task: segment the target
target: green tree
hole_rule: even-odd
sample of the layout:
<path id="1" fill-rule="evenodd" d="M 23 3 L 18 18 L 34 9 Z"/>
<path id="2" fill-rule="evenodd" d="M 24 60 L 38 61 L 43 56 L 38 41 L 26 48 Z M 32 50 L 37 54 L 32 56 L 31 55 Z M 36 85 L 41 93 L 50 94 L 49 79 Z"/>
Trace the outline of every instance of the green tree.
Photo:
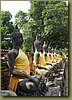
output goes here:
<path id="1" fill-rule="evenodd" d="M 34 49 L 34 42 L 37 34 L 42 34 L 43 30 L 43 23 L 42 16 L 42 12 L 45 6 L 45 2 L 43 1 L 31 1 L 31 3 L 30 12 L 28 13 L 29 21 L 25 24 L 23 26 L 23 31 L 24 43 L 24 47 L 28 49 L 24 49 L 28 51 L 33 51 Z"/>
<path id="2" fill-rule="evenodd" d="M 36 31 L 36 21 L 32 20 L 29 21 L 29 22 L 23 25 L 23 30 L 22 28 L 23 32 L 24 43 L 23 46 L 25 51 L 33 51 L 33 44 L 35 39 L 36 33 L 35 35 Z"/>
<path id="3" fill-rule="evenodd" d="M 8 11 L 1 11 L 1 48 L 4 49 L 8 49 L 12 47 L 11 41 L 10 38 L 10 34 L 13 32 L 14 28 L 13 23 L 10 21 L 12 17 L 11 13 Z"/>
<path id="4" fill-rule="evenodd" d="M 37 34 L 41 34 L 43 37 L 43 41 L 44 39 L 47 43 L 47 45 L 50 45 L 55 48 L 55 47 L 58 48 L 62 48 L 67 47 L 68 49 L 68 5 L 67 7 L 66 2 L 56 1 L 49 1 L 51 2 L 47 1 L 32 1 L 31 3 L 30 14 L 30 18 L 34 19 L 32 20 L 36 22 L 35 25 L 36 25 L 35 29 L 35 31 L 33 27 L 31 27 L 32 34 L 33 33 L 35 34 L 34 36 Z M 36 37 L 33 38 L 36 39 L 34 38 Z"/>
<path id="5" fill-rule="evenodd" d="M 49 41 L 47 42 L 53 47 L 62 48 L 67 47 L 68 49 L 68 7 L 65 2 L 59 2 L 61 1 L 53 3 L 49 2 L 49 4 L 47 4 L 45 8 L 42 13 L 42 14 L 44 21 L 44 29 L 45 39 Z"/>
<path id="6" fill-rule="evenodd" d="M 24 11 L 19 11 L 15 16 L 15 23 L 14 24 L 18 26 L 20 28 L 22 28 L 23 24 L 27 23 L 28 19 L 27 13 L 22 12 Z"/>
<path id="7" fill-rule="evenodd" d="M 34 34 L 42 34 L 43 33 L 43 29 L 44 25 L 43 27 L 43 21 L 42 12 L 44 9 L 47 3 L 48 5 L 48 2 L 44 1 L 31 1 L 30 14 L 29 12 L 30 18 L 32 18 L 36 23 L 36 33 Z"/>
<path id="8" fill-rule="evenodd" d="M 25 17 L 27 21 L 25 21 L 27 22 L 23 21 L 24 17 L 22 20 L 22 30 L 24 41 L 24 46 L 23 46 L 25 51 L 33 51 L 33 47 L 36 35 L 38 34 L 42 34 L 41 35 L 44 41 L 45 40 L 47 43 L 47 45 L 50 45 L 55 48 L 55 47 L 58 48 L 64 48 L 64 47 L 68 48 L 68 7 L 65 2 L 57 1 L 50 1 L 52 2 L 46 1 L 31 1 L 31 5 L 30 10 L 26 17 Z M 20 21 L 19 19 L 18 21 Z M 21 25 L 21 22 L 20 23 Z"/>

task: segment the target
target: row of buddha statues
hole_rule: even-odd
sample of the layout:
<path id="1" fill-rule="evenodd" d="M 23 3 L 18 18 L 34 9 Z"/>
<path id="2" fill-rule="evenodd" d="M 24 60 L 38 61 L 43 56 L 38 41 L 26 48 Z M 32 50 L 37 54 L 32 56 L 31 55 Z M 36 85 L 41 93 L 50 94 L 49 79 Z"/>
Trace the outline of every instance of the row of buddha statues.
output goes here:
<path id="1" fill-rule="evenodd" d="M 51 47 L 48 47 L 48 52 L 45 50 L 47 50 L 47 46 L 45 42 L 44 43 L 43 48 L 43 52 L 41 52 L 41 50 L 42 44 L 39 36 L 36 36 L 36 39 L 34 43 L 35 50 L 34 55 L 33 66 L 34 64 L 34 72 L 33 70 L 34 76 L 31 76 L 30 74 L 30 70 L 29 61 L 27 56 L 23 50 L 21 48 L 23 42 L 23 38 L 22 33 L 21 34 L 19 29 L 15 29 L 13 33 L 12 31 L 11 38 L 13 46 L 13 49 L 9 51 L 7 56 L 8 60 L 8 64 L 10 72 L 10 79 L 8 87 L 8 90 L 15 92 L 18 96 L 20 92 L 27 93 L 38 93 L 39 89 L 38 78 L 35 77 L 38 75 L 43 78 L 44 77 L 49 73 L 52 68 L 53 71 L 53 64 L 54 64 L 60 60 L 60 59 L 64 58 L 64 56 L 59 54 L 56 50 L 51 49 Z"/>
<path id="2" fill-rule="evenodd" d="M 64 55 L 62 55 L 61 53 L 59 53 L 59 51 L 55 49 L 55 50 L 49 46 L 47 51 L 47 45 L 46 45 L 46 42 L 44 41 L 43 47 L 41 44 L 42 41 L 40 40 L 40 36 L 37 36 L 35 42 L 34 42 L 35 52 L 34 52 L 34 61 L 33 61 L 34 67 L 36 67 L 35 70 L 36 73 L 40 74 L 41 71 L 45 72 L 45 70 L 47 70 L 47 71 L 51 70 L 53 68 L 53 66 L 57 62 L 63 58 L 64 58 Z M 41 52 L 42 51 L 41 48 L 43 49 L 43 52 Z M 36 66 L 37 66 L 37 67 Z M 45 68 L 46 68 L 46 69 Z M 43 71 L 44 70 L 44 71 Z"/>

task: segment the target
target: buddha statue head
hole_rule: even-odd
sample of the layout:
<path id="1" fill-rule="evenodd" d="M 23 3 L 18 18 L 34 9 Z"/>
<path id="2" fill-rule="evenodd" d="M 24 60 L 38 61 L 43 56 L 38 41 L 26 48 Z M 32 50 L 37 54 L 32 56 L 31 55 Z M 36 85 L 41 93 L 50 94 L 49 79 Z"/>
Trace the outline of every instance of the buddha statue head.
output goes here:
<path id="1" fill-rule="evenodd" d="M 11 34 L 11 37 L 12 43 L 15 47 L 16 46 L 20 47 L 22 45 L 23 41 L 23 39 L 22 34 L 21 34 L 19 29 L 15 29 Z"/>
<path id="2" fill-rule="evenodd" d="M 40 51 L 41 49 L 41 45 L 40 36 L 38 35 L 37 34 L 36 39 L 34 43 L 35 50 Z"/>
<path id="3" fill-rule="evenodd" d="M 47 52 L 47 46 L 45 41 L 44 40 L 43 48 L 43 52 Z"/>

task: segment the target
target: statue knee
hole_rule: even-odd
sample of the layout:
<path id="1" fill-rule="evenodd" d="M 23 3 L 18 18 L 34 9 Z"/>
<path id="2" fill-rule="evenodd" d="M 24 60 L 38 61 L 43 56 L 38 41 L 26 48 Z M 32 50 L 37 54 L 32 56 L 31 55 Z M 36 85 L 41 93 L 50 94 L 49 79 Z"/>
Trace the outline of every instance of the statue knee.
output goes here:
<path id="1" fill-rule="evenodd" d="M 17 91 L 29 92 L 29 93 L 33 92 L 32 93 L 37 91 L 37 89 L 35 83 L 28 81 L 23 81 L 19 82 L 17 87 Z"/>
<path id="2" fill-rule="evenodd" d="M 31 82 L 27 83 L 26 84 L 27 89 L 31 90 L 33 92 L 37 91 L 37 89 L 35 83 Z"/>

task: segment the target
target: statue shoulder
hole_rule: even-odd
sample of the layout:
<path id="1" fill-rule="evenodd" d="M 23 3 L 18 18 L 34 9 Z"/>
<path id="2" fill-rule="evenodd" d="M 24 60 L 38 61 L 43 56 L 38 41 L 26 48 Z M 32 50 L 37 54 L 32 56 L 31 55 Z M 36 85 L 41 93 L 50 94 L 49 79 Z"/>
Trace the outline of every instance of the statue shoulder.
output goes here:
<path id="1" fill-rule="evenodd" d="M 47 55 L 47 52 L 43 52 L 43 55 Z"/>
<path id="2" fill-rule="evenodd" d="M 9 51 L 7 56 L 10 58 L 12 57 L 16 58 L 18 54 L 18 50 L 13 49 Z"/>
<path id="3" fill-rule="evenodd" d="M 35 57 L 39 57 L 40 56 L 40 52 L 35 52 Z"/>

